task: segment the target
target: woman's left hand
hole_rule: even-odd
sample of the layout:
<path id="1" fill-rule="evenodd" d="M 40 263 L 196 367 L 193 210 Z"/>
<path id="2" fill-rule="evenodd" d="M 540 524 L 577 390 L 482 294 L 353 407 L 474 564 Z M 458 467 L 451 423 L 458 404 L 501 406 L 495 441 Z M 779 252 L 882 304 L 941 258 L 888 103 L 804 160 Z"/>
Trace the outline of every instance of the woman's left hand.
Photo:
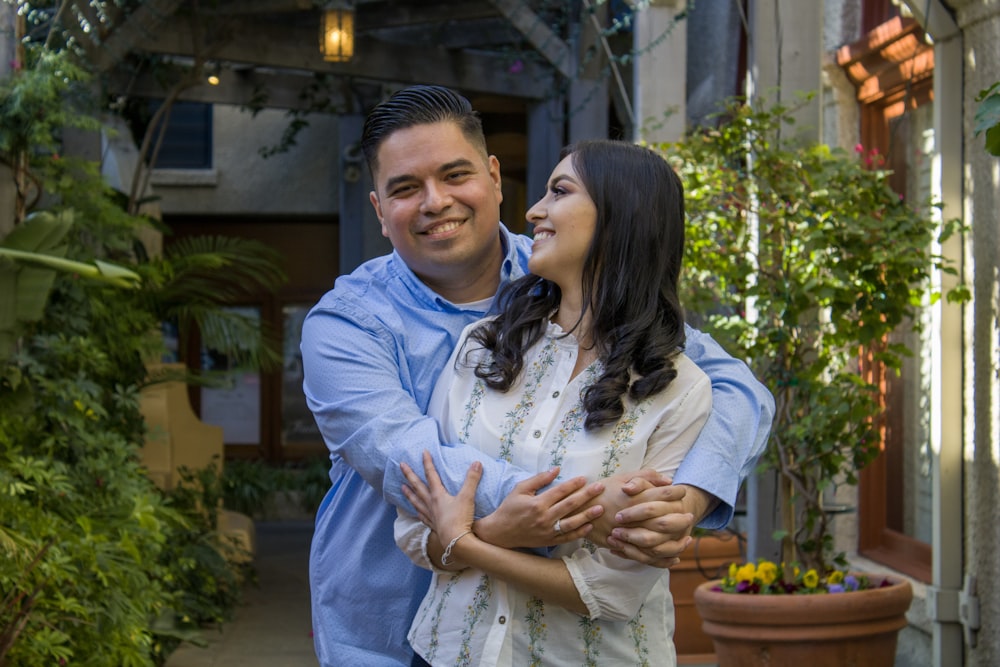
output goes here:
<path id="1" fill-rule="evenodd" d="M 457 495 L 452 496 L 444 486 L 437 472 L 430 454 L 424 450 L 423 457 L 426 483 L 405 463 L 401 463 L 401 470 L 407 482 L 402 488 L 403 493 L 415 508 L 421 521 L 435 532 L 442 544 L 446 544 L 463 533 L 471 530 L 474 514 L 475 493 L 483 471 L 481 463 L 475 462 L 471 465 L 463 484 Z"/>

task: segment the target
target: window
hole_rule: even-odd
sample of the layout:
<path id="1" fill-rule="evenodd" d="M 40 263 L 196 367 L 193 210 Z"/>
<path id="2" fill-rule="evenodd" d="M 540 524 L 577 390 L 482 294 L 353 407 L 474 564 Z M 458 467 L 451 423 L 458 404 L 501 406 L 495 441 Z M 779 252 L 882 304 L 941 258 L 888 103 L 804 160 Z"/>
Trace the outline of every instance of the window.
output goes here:
<path id="1" fill-rule="evenodd" d="M 909 329 L 893 334 L 897 341 L 906 343 L 916 354 L 906 362 L 899 375 L 865 359 L 862 367 L 868 378 L 882 387 L 882 399 L 886 408 L 882 426 L 882 454 L 861 473 L 859 508 L 859 553 L 923 581 L 931 581 L 931 504 L 933 489 L 931 481 L 930 434 L 928 402 L 930 375 L 923 352 L 930 345 L 926 336 Z M 889 20 L 872 28 L 860 41 L 839 49 L 838 61 L 856 87 L 861 111 L 861 147 L 874 166 L 892 169 L 891 185 L 913 206 L 922 205 L 930 190 L 930 155 L 935 151 L 931 103 L 934 50 L 925 42 L 923 32 L 913 20 L 900 17 L 895 7 L 888 9 Z"/>
<path id="2" fill-rule="evenodd" d="M 200 352 L 200 369 L 224 375 L 224 386 L 206 386 L 201 388 L 200 407 L 202 421 L 222 427 L 225 445 L 259 446 L 261 442 L 261 374 L 257 371 L 233 367 L 226 356 L 203 346 Z M 261 309 L 257 307 L 231 307 L 227 308 L 258 323 L 261 319 Z"/>
<path id="3" fill-rule="evenodd" d="M 211 104 L 191 102 L 175 102 L 171 109 L 164 137 L 156 158 L 155 169 L 212 169 L 213 131 L 213 108 Z M 149 113 L 151 117 L 161 105 L 162 101 L 153 99 L 150 103 Z"/>
<path id="4" fill-rule="evenodd" d="M 199 341 L 192 341 L 183 356 L 193 368 L 226 372 L 226 386 L 191 387 L 191 406 L 204 422 L 221 426 L 224 431 L 226 459 L 260 459 L 275 463 L 326 458 L 329 454 L 306 403 L 302 385 L 303 373 L 299 344 L 303 319 L 308 311 L 333 284 L 338 274 L 339 224 L 326 218 L 306 219 L 231 217 L 176 217 L 166 220 L 175 234 L 165 238 L 165 244 L 188 236 L 217 235 L 254 239 L 278 250 L 285 258 L 284 268 L 290 280 L 275 293 L 262 293 L 233 308 L 257 320 L 271 331 L 281 332 L 282 367 L 263 371 L 247 371 L 230 368 L 230 360 L 201 346 Z M 176 333 L 167 332 L 166 342 L 176 341 Z"/>

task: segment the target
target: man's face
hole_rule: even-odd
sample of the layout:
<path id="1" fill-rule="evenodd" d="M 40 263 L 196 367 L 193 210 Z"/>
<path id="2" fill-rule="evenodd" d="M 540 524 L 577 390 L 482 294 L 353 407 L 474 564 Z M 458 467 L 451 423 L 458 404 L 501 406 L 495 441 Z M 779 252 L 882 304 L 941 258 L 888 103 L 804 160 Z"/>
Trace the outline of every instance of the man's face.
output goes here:
<path id="1" fill-rule="evenodd" d="M 378 148 L 374 190 L 370 197 L 385 236 L 415 274 L 433 289 L 469 282 L 487 270 L 497 277 L 502 252 L 499 231 L 499 207 L 502 200 L 499 164 L 494 156 L 487 157 L 466 139 L 457 125 L 449 122 L 419 125 L 392 132 Z"/>

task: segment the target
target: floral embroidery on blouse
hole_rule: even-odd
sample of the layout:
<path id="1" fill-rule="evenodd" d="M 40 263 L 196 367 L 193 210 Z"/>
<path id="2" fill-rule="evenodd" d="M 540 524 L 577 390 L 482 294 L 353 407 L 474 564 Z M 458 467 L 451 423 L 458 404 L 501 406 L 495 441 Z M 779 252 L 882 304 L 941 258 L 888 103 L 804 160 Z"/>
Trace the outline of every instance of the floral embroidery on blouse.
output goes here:
<path id="1" fill-rule="evenodd" d="M 647 399 L 641 403 L 625 412 L 615 426 L 612 437 L 605 451 L 605 457 L 602 463 L 602 477 L 607 477 L 613 474 L 620 466 L 620 457 L 632 444 L 635 427 L 641 417 L 646 411 Z"/>
<path id="2" fill-rule="evenodd" d="M 461 427 L 459 431 L 459 441 L 462 443 L 467 443 L 472 425 L 478 412 L 479 405 L 485 393 L 486 387 L 485 382 L 482 378 L 477 378 L 470 395 L 469 400 L 465 405 L 464 410 L 464 416 Z"/>
<path id="3" fill-rule="evenodd" d="M 541 667 L 544 651 L 543 643 L 547 636 L 547 630 L 544 621 L 544 601 L 532 595 L 526 602 L 527 612 L 524 618 L 528 629 L 528 641 L 529 663 L 530 667 Z"/>
<path id="4" fill-rule="evenodd" d="M 461 572 L 457 572 L 450 575 L 448 583 L 442 594 L 440 599 L 435 607 L 434 615 L 431 621 L 431 627 L 428 660 L 433 660 L 436 652 L 439 646 L 439 628 L 442 612 L 450 595 L 453 586 L 461 579 Z"/>
<path id="5" fill-rule="evenodd" d="M 600 647 L 602 637 L 600 624 L 595 620 L 581 616 L 579 623 L 581 630 L 581 638 L 584 648 L 583 663 L 584 667 L 599 667 Z"/>
<path id="6" fill-rule="evenodd" d="M 565 414 L 556 433 L 553 438 L 549 466 L 561 466 L 568 447 L 582 430 L 586 414 L 583 402 L 585 390 L 592 385 L 603 371 L 603 365 L 598 361 L 585 368 L 583 381 L 576 404 Z"/>
<path id="7" fill-rule="evenodd" d="M 456 665 L 470 665 L 472 660 L 470 643 L 477 625 L 485 611 L 489 608 L 489 604 L 493 593 L 492 579 L 488 574 L 483 574 L 475 591 L 474 597 L 465 614 L 466 625 L 462 632 L 462 642 L 460 647 Z"/>
<path id="8" fill-rule="evenodd" d="M 512 451 L 516 441 L 518 433 L 525 423 L 525 419 L 533 407 L 538 388 L 545 378 L 548 371 L 555 363 L 556 341 L 549 339 L 530 368 L 526 371 L 520 400 L 506 416 L 504 429 L 497 458 L 508 462 L 512 462 Z"/>
<path id="9" fill-rule="evenodd" d="M 640 607 L 639 612 L 627 623 L 629 635 L 633 642 L 636 652 L 637 664 L 640 667 L 649 667 L 649 654 L 648 639 L 646 631 L 646 627 L 642 619 L 643 607 Z"/>

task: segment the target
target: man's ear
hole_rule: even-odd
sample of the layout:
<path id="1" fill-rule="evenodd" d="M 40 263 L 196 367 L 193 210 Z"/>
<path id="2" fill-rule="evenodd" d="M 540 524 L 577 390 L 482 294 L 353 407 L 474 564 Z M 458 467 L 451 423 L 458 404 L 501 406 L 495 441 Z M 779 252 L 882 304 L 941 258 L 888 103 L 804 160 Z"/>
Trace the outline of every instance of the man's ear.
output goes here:
<path id="1" fill-rule="evenodd" d="M 494 183 L 494 186 L 497 197 L 498 203 L 502 203 L 503 199 L 502 184 L 499 159 L 494 155 L 490 155 L 488 159 L 488 166 L 491 179 Z"/>
<path id="2" fill-rule="evenodd" d="M 381 232 L 384 238 L 390 238 L 385 223 L 380 203 L 377 194 L 374 190 L 369 193 L 369 198 L 381 227 Z"/>

